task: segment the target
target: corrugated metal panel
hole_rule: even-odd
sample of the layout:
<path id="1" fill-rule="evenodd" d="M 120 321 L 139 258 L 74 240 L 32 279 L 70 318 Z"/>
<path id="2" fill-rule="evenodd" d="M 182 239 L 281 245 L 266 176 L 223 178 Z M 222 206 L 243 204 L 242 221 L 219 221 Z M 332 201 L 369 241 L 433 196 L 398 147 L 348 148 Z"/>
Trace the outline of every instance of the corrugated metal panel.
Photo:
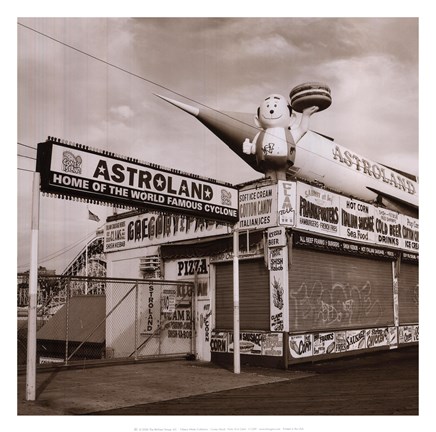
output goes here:
<path id="1" fill-rule="evenodd" d="M 262 260 L 239 261 L 240 279 L 240 326 L 241 330 L 269 330 L 270 321 L 269 300 L 269 273 L 262 258 Z M 233 263 L 216 264 L 216 328 L 224 330 L 233 328 Z"/>
<path id="2" fill-rule="evenodd" d="M 344 328 L 361 328 L 393 324 L 393 292 L 392 265 L 390 261 L 381 261 L 358 257 L 354 257 L 303 249 L 294 248 L 292 252 L 292 265 L 289 273 L 290 313 L 290 331 L 330 330 Z"/>
<path id="3" fill-rule="evenodd" d="M 400 324 L 414 324 L 419 322 L 419 266 L 402 262 L 400 271 L 398 288 L 399 292 L 399 318 Z"/>
<path id="4" fill-rule="evenodd" d="M 87 296 L 75 296 L 70 299 L 68 314 L 68 340 L 71 342 L 83 342 L 93 331 L 93 334 L 86 341 L 90 343 L 103 343 L 105 339 L 105 322 L 96 329 L 96 327 L 101 323 L 105 316 L 106 312 L 106 305 L 105 296 Z M 66 341 L 66 316 L 67 310 L 65 304 L 37 333 L 37 339 L 43 340 Z"/>

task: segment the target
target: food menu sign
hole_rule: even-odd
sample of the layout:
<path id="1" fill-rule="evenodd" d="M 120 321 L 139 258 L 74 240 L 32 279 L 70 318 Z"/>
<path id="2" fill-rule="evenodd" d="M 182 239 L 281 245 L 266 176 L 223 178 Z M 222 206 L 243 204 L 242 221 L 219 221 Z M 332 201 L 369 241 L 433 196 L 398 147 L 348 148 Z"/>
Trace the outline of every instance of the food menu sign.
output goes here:
<path id="1" fill-rule="evenodd" d="M 277 186 L 273 184 L 270 185 L 242 190 L 239 193 L 239 227 L 242 229 L 258 229 L 265 228 L 277 225 Z"/>
<path id="2" fill-rule="evenodd" d="M 419 219 L 404 215 L 391 210 L 374 206 L 365 202 L 346 197 L 300 182 L 294 182 L 294 188 L 291 182 L 279 182 L 278 197 L 278 208 L 279 224 L 286 226 L 295 226 L 298 230 L 320 234 L 345 240 L 352 242 L 384 247 L 392 249 L 400 249 L 419 254 Z M 297 210 L 294 218 L 294 209 Z M 292 217 L 287 216 L 290 213 Z"/>
<path id="3" fill-rule="evenodd" d="M 402 215 L 402 230 L 401 228 L 402 236 L 402 245 L 403 249 L 416 253 L 420 252 L 419 251 L 419 220 L 415 218 L 410 217 L 406 215 Z"/>
<path id="4" fill-rule="evenodd" d="M 49 140 L 38 145 L 37 169 L 41 174 L 41 191 L 64 197 L 70 197 L 136 208 L 147 208 L 197 216 L 215 220 L 235 223 L 239 220 L 238 201 L 238 190 L 230 185 L 164 168 L 105 152 L 90 149 L 80 145 L 70 145 Z"/>
<path id="5" fill-rule="evenodd" d="M 395 248 L 400 248 L 403 244 L 402 240 L 401 229 L 401 215 L 394 211 L 386 209 L 380 208 L 376 208 L 376 219 L 375 223 L 376 229 L 376 244 L 381 245 L 388 247 Z"/>
<path id="6" fill-rule="evenodd" d="M 331 192 L 311 186 L 297 181 L 297 206 L 296 227 L 300 229 L 327 235 L 335 236 L 339 236 L 340 232 L 340 196 Z"/>
<path id="7" fill-rule="evenodd" d="M 340 199 L 340 234 L 342 238 L 354 241 L 369 243 L 375 243 L 375 207 L 369 204 L 349 198 L 341 196 Z"/>

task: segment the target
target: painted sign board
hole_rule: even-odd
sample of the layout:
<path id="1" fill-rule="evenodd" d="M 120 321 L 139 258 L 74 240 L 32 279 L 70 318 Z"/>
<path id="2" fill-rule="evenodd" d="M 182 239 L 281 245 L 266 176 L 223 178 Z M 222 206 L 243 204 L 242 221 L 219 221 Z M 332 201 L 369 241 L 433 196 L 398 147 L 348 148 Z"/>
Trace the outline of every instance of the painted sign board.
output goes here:
<path id="1" fill-rule="evenodd" d="M 277 185 L 278 191 L 278 224 L 282 226 L 292 227 L 295 226 L 296 202 L 296 181 L 285 181 L 279 180 Z"/>
<path id="2" fill-rule="evenodd" d="M 286 231 L 284 227 L 275 227 L 273 228 L 269 228 L 267 231 L 267 244 L 268 248 L 283 247 L 285 247 L 287 243 L 286 235 Z"/>
<path id="3" fill-rule="evenodd" d="M 315 333 L 313 336 L 313 355 L 330 354 L 335 351 L 336 344 L 335 343 L 335 332 L 329 332 L 327 333 Z"/>
<path id="4" fill-rule="evenodd" d="M 393 260 L 397 258 L 400 252 L 398 252 L 380 247 L 364 244 L 346 242 L 339 239 L 331 239 L 304 233 L 295 232 L 293 235 L 293 243 L 295 245 L 307 248 L 336 252 L 349 255 L 364 256 L 372 257 L 380 259 Z"/>
<path id="5" fill-rule="evenodd" d="M 366 342 L 367 348 L 371 348 L 383 346 L 387 346 L 390 340 L 390 336 L 388 328 L 375 328 L 367 330 L 366 338 Z"/>
<path id="6" fill-rule="evenodd" d="M 380 208 L 376 208 L 375 216 L 376 238 L 376 244 L 381 245 L 388 247 L 395 248 L 400 248 L 402 244 L 401 223 L 401 215 L 394 211 L 386 209 Z"/>
<path id="7" fill-rule="evenodd" d="M 275 356 L 281 357 L 283 354 L 283 333 L 266 333 L 262 335 L 262 350 L 261 354 L 265 356 Z"/>
<path id="8" fill-rule="evenodd" d="M 176 298 L 177 292 L 176 287 L 163 287 L 161 300 L 162 302 L 162 312 L 165 313 L 174 313 L 176 308 Z"/>
<path id="9" fill-rule="evenodd" d="M 261 347 L 263 334 L 259 332 L 241 332 L 239 340 L 240 348 L 240 354 L 257 355 L 261 355 Z M 234 348 L 234 341 L 233 332 L 229 332 L 229 339 L 228 352 L 233 352 Z"/>
<path id="10" fill-rule="evenodd" d="M 313 334 L 306 334 L 302 335 L 289 335 L 289 345 L 290 353 L 293 358 L 311 357 L 313 352 Z"/>
<path id="11" fill-rule="evenodd" d="M 147 212 L 106 223 L 104 229 L 104 252 L 111 252 L 149 246 L 159 244 L 163 242 L 171 242 L 187 240 L 199 237 L 204 237 L 228 234 L 228 227 L 223 223 L 182 215 L 168 215 L 155 212 Z"/>
<path id="12" fill-rule="evenodd" d="M 246 189 L 239 192 L 239 229 L 260 229 L 275 226 L 277 222 L 277 185 L 274 184 L 264 186 Z"/>
<path id="13" fill-rule="evenodd" d="M 404 326 L 400 326 L 398 329 L 398 339 L 400 344 L 404 344 L 416 342 L 419 342 L 419 325 L 406 325 Z"/>
<path id="14" fill-rule="evenodd" d="M 336 194 L 301 182 L 297 182 L 297 207 L 296 228 L 304 230 L 308 230 L 322 234 L 333 236 L 339 236 L 340 196 Z"/>
<path id="15" fill-rule="evenodd" d="M 211 338 L 211 352 L 228 352 L 228 333 L 226 332 L 220 332 L 212 331 Z"/>
<path id="16" fill-rule="evenodd" d="M 348 240 L 369 243 L 375 243 L 375 207 L 367 203 L 343 196 L 340 196 L 340 236 L 343 238 Z"/>
<path id="17" fill-rule="evenodd" d="M 286 248 L 282 247 L 269 248 L 268 265 L 269 265 L 270 295 L 270 331 L 289 331 L 289 309 L 288 302 L 285 300 L 289 297 L 288 266 L 288 257 Z"/>
<path id="18" fill-rule="evenodd" d="M 402 248 L 415 253 L 419 253 L 419 220 L 415 218 L 406 215 L 402 215 L 401 224 L 402 224 L 401 228 L 402 238 Z"/>
<path id="19" fill-rule="evenodd" d="M 419 338 L 419 326 L 415 325 L 410 326 L 373 328 L 342 330 L 309 334 L 289 335 L 289 349 L 292 358 L 296 359 L 308 357 L 342 353 L 366 349 L 372 349 L 382 347 L 387 347 L 390 349 L 394 349 L 398 347 L 398 343 L 406 343 L 417 342 Z"/>
<path id="20" fill-rule="evenodd" d="M 358 154 L 312 131 L 308 131 L 304 137 L 299 141 L 294 165 L 291 169 L 297 178 L 318 181 L 333 189 L 341 191 L 345 194 L 369 201 L 374 200 L 378 195 L 385 196 L 408 203 L 412 206 L 419 206 L 419 184 L 415 181 L 398 172 Z"/>
<path id="21" fill-rule="evenodd" d="M 38 144 L 37 169 L 41 174 L 41 191 L 64 196 L 136 208 L 150 208 L 169 212 L 193 215 L 210 219 L 234 223 L 238 221 L 238 190 L 230 185 L 164 168 L 143 162 L 78 145 L 74 146 L 58 142 L 48 141 Z"/>

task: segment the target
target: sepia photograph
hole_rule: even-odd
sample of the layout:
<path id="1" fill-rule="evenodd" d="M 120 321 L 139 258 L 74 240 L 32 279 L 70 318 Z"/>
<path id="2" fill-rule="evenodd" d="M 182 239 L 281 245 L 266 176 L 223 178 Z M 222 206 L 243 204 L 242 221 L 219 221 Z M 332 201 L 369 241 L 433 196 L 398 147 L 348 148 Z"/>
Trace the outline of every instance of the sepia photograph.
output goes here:
<path id="1" fill-rule="evenodd" d="M 102 7 L 97 13 L 50 10 L 50 1 L 39 11 L 22 7 L 10 20 L 16 28 L 16 49 L 12 54 L 16 84 L 13 140 L 17 142 L 15 234 L 17 286 L 16 309 L 17 334 L 16 377 L 11 378 L 18 395 L 11 408 L 18 431 L 39 425 L 47 430 L 94 428 L 139 432 L 254 432 L 329 431 L 369 429 L 428 430 L 422 420 L 427 408 L 422 360 L 429 356 L 420 342 L 419 284 L 429 252 L 420 253 L 419 186 L 423 184 L 422 121 L 422 76 L 431 75 L 421 64 L 424 51 L 422 10 L 399 6 L 398 11 L 333 11 L 318 1 L 299 9 L 271 7 L 212 8 L 206 13 L 189 3 L 160 5 L 155 12 L 147 6 L 117 10 L 113 16 Z M 429 282 L 423 277 L 425 297 Z M 432 213 L 424 207 L 423 218 Z"/>

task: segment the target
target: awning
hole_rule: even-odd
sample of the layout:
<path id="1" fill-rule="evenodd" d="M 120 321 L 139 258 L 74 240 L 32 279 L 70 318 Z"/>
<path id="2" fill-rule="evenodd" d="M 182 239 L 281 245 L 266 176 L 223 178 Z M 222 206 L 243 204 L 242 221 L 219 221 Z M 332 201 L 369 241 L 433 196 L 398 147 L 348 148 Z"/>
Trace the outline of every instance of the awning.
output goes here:
<path id="1" fill-rule="evenodd" d="M 165 259 L 191 258 L 213 256 L 234 251 L 233 250 L 233 235 L 224 235 L 213 239 L 201 239 L 191 240 L 183 242 L 163 245 L 160 248 L 161 257 Z M 263 231 L 254 231 L 249 233 L 248 237 L 250 249 L 254 248 L 262 241 L 263 235 Z M 242 231 L 239 235 L 239 240 L 240 252 L 247 252 L 247 233 Z"/>

